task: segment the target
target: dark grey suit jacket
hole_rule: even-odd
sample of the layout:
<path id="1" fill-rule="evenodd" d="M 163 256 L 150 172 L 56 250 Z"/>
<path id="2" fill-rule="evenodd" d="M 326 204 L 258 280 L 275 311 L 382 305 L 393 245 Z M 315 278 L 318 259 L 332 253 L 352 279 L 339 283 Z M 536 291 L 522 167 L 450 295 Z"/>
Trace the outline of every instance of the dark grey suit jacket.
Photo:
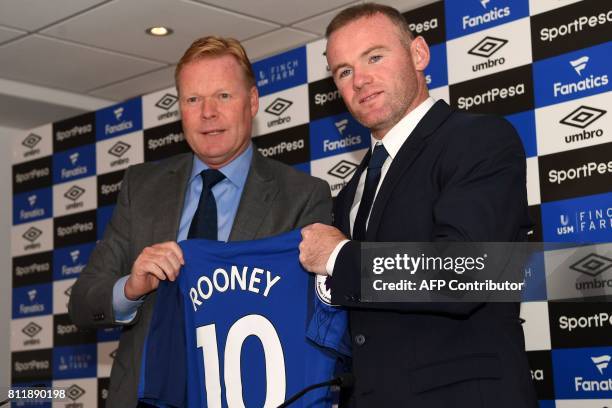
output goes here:
<path id="1" fill-rule="evenodd" d="M 188 179 L 192 169 L 193 153 L 178 155 L 156 163 L 147 163 L 128 168 L 126 172 L 113 216 L 105 231 L 104 238 L 97 245 L 87 265 L 73 287 L 69 305 L 70 316 L 77 327 L 97 329 L 116 325 L 112 304 L 113 286 L 119 278 L 130 273 L 133 263 L 144 247 L 157 243 L 176 240 Z M 331 223 L 331 197 L 329 187 L 324 181 L 314 178 L 276 161 L 264 158 L 254 149 L 252 162 L 230 235 L 230 240 L 251 240 L 281 233 L 315 222 Z M 153 292 L 147 296 L 133 321 L 123 327 L 118 351 L 112 368 L 107 406 L 114 407 L 135 407 L 137 403 L 137 392 L 144 338 L 147 333 L 156 296 Z"/>

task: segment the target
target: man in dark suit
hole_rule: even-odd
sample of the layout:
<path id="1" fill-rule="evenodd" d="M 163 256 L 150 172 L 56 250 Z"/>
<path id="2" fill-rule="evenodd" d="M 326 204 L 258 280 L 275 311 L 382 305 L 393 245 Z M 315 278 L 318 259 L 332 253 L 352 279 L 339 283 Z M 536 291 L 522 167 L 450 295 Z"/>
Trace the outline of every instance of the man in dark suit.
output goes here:
<path id="1" fill-rule="evenodd" d="M 176 77 L 184 133 L 193 153 L 179 155 L 157 163 L 147 163 L 129 168 L 126 172 L 116 208 L 104 235 L 72 290 L 69 306 L 70 316 L 78 326 L 84 328 L 98 328 L 123 325 L 119 348 L 112 368 L 107 405 L 111 407 L 137 407 L 137 388 L 140 380 L 144 338 L 147 334 L 160 281 L 176 279 L 183 261 L 182 252 L 176 242 L 192 236 L 192 232 L 208 222 L 197 215 L 204 210 L 200 197 L 212 193 L 216 207 L 216 235 L 219 240 L 251 240 L 281 233 L 315 222 L 331 222 L 331 195 L 327 184 L 278 162 L 262 157 L 250 142 L 252 121 L 258 110 L 258 94 L 251 65 L 242 46 L 236 40 L 213 37 L 205 37 L 194 42 L 177 64 Z"/>
<path id="2" fill-rule="evenodd" d="M 374 4 L 363 4 L 343 10 L 328 26 L 327 59 L 335 82 L 348 108 L 356 119 L 372 131 L 372 146 L 351 180 L 338 196 L 334 206 L 334 227 L 316 224 L 303 228 L 300 259 L 305 268 L 320 275 L 329 275 L 333 303 L 348 308 L 353 345 L 354 403 L 357 407 L 494 407 L 499 408 L 536 407 L 536 400 L 524 347 L 523 333 L 519 318 L 519 303 L 360 303 L 360 242 L 501 241 L 525 241 L 530 222 L 527 214 L 525 158 L 521 143 L 511 125 L 501 118 L 453 111 L 444 101 L 435 102 L 428 94 L 424 74 L 430 58 L 428 46 L 422 37 L 413 37 L 400 13 L 391 8 Z"/>

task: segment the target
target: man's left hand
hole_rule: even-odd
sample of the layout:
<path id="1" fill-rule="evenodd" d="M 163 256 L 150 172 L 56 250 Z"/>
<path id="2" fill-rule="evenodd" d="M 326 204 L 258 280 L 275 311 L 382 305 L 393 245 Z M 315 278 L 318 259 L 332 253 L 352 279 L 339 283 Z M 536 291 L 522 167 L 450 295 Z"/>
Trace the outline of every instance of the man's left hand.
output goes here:
<path id="1" fill-rule="evenodd" d="M 347 238 L 337 228 L 327 225 L 319 223 L 315 223 L 302 228 L 301 232 L 302 238 L 299 248 L 300 252 L 299 259 L 303 267 L 307 270 L 314 273 L 322 275 L 327 275 L 326 266 L 328 260 L 331 254 L 337 245 Z"/>

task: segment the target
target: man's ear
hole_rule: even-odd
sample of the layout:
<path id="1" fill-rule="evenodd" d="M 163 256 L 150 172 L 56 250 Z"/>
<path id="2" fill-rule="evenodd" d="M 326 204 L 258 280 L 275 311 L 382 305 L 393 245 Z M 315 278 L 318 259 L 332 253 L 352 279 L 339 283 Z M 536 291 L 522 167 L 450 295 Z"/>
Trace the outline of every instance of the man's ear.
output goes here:
<path id="1" fill-rule="evenodd" d="M 252 117 L 255 117 L 258 111 L 259 105 L 259 101 L 258 90 L 256 86 L 252 86 L 250 90 L 250 105 L 251 113 Z"/>
<path id="2" fill-rule="evenodd" d="M 410 46 L 410 50 L 413 61 L 414 66 L 417 71 L 424 71 L 428 65 L 430 60 L 430 51 L 428 46 L 425 40 L 422 36 L 418 36 L 412 40 Z"/>

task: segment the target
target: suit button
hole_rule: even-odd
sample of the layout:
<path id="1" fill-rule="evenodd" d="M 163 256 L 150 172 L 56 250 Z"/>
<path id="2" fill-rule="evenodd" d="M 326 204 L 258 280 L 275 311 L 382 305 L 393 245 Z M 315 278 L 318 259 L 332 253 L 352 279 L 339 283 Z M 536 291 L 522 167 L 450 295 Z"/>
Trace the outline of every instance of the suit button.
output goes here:
<path id="1" fill-rule="evenodd" d="M 355 341 L 356 345 L 361 346 L 365 343 L 366 339 L 364 335 L 360 334 L 359 334 L 354 337 L 354 343 Z"/>

